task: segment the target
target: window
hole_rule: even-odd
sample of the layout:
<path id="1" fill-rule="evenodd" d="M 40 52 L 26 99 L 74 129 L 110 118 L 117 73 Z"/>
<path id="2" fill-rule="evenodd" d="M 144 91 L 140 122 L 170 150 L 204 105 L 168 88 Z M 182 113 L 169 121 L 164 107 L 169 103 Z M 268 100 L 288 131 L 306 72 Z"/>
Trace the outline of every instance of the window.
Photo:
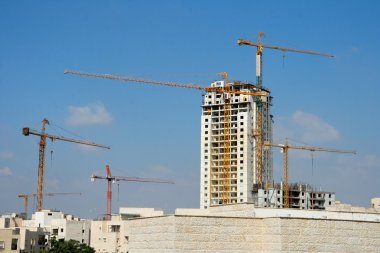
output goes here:
<path id="1" fill-rule="evenodd" d="M 243 173 L 240 173 L 240 176 L 243 176 Z"/>
<path id="2" fill-rule="evenodd" d="M 243 167 L 240 167 L 240 170 L 243 170 Z"/>
<path id="3" fill-rule="evenodd" d="M 203 188 L 206 190 L 209 188 L 205 187 Z"/>
<path id="4" fill-rule="evenodd" d="M 240 141 L 240 144 L 243 144 L 243 141 Z"/>
<path id="5" fill-rule="evenodd" d="M 109 227 L 109 232 L 120 232 L 120 225 L 112 225 L 110 226 Z"/>
<path id="6" fill-rule="evenodd" d="M 11 250 L 17 250 L 18 239 L 12 239 L 11 244 Z"/>
<path id="7" fill-rule="evenodd" d="M 244 195 L 242 194 L 244 193 L 240 192 L 240 196 Z"/>
<path id="8" fill-rule="evenodd" d="M 52 216 L 52 213 L 48 213 L 48 216 Z"/>
<path id="9" fill-rule="evenodd" d="M 243 119 L 244 117 L 245 116 L 240 116 L 240 119 Z"/>
<path id="10" fill-rule="evenodd" d="M 208 140 L 208 137 L 205 137 L 205 140 Z"/>
<path id="11" fill-rule="evenodd" d="M 240 149 L 240 151 L 243 151 L 244 150 L 242 146 Z"/>
<path id="12" fill-rule="evenodd" d="M 240 164 L 243 164 L 243 160 L 240 160 Z"/>
<path id="13" fill-rule="evenodd" d="M 243 138 L 245 136 L 241 135 L 240 134 L 240 138 Z"/>
<path id="14" fill-rule="evenodd" d="M 240 202 L 243 202 L 243 199 L 240 199 Z"/>
<path id="15" fill-rule="evenodd" d="M 0 241 L 0 249 L 5 249 L 5 242 L 4 241 Z"/>
<path id="16" fill-rule="evenodd" d="M 207 178 L 207 174 L 205 174 L 204 177 Z"/>
<path id="17" fill-rule="evenodd" d="M 240 125 L 244 125 L 244 123 L 242 122 L 240 122 Z"/>
<path id="18" fill-rule="evenodd" d="M 64 231 L 62 227 L 61 230 L 62 233 Z"/>
<path id="19" fill-rule="evenodd" d="M 242 132 L 245 130 L 242 128 L 239 130 Z"/>
<path id="20" fill-rule="evenodd" d="M 205 125 L 205 128 L 208 128 L 208 125 Z"/>
<path id="21" fill-rule="evenodd" d="M 205 156 L 205 159 L 208 159 L 208 156 Z"/>
<path id="22" fill-rule="evenodd" d="M 208 134 L 208 131 L 205 131 L 205 134 Z"/>
<path id="23" fill-rule="evenodd" d="M 208 122 L 208 119 L 205 119 L 205 122 Z"/>
<path id="24" fill-rule="evenodd" d="M 206 193 L 203 195 L 207 197 L 207 193 Z"/>
<path id="25" fill-rule="evenodd" d="M 277 198 L 277 201 L 280 202 L 280 198 Z"/>
<path id="26" fill-rule="evenodd" d="M 242 183 L 243 181 L 241 178 L 240 182 Z"/>
<path id="27" fill-rule="evenodd" d="M 240 157 L 243 157 L 243 154 L 240 154 Z"/>
<path id="28" fill-rule="evenodd" d="M 58 235 L 58 228 L 56 229 L 52 229 L 52 235 Z"/>
<path id="29" fill-rule="evenodd" d="M 83 228 L 82 233 L 85 233 L 85 230 Z"/>

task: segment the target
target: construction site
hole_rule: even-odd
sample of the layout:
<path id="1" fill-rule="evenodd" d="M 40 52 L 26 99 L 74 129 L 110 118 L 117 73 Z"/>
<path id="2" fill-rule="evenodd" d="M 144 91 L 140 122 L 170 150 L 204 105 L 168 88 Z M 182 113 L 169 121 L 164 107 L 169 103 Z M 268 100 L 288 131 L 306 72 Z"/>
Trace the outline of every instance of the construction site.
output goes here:
<path id="1" fill-rule="evenodd" d="M 172 214 L 166 214 L 159 208 L 143 208 L 121 207 L 117 213 L 112 212 L 112 183 L 122 181 L 161 184 L 176 184 L 171 180 L 165 179 L 117 176 L 112 175 L 110 166 L 105 165 L 105 175 L 91 175 L 91 181 L 107 180 L 107 209 L 104 217 L 88 220 L 46 208 L 44 204 L 44 196 L 80 195 L 80 192 L 59 192 L 45 193 L 44 188 L 45 162 L 45 148 L 48 141 L 63 141 L 106 149 L 112 147 L 94 142 L 48 134 L 45 130 L 50 121 L 44 117 L 40 132 L 25 126 L 21 132 L 26 136 L 34 135 L 39 138 L 38 186 L 36 192 L 31 194 L 20 193 L 17 197 L 24 200 L 24 212 L 20 214 L 5 214 L 0 217 L 0 253 L 16 252 L 33 253 L 49 248 L 52 238 L 63 241 L 72 239 L 91 246 L 98 252 L 148 253 L 153 252 L 317 252 L 380 252 L 380 198 L 368 199 L 369 208 L 357 207 L 339 202 L 335 192 L 322 190 L 308 182 L 302 183 L 292 182 L 289 161 L 289 151 L 294 149 L 309 152 L 329 152 L 338 155 L 353 155 L 357 151 L 344 149 L 332 149 L 313 146 L 300 146 L 289 144 L 288 138 L 282 143 L 273 143 L 273 116 L 271 110 L 273 99 L 270 89 L 263 86 L 263 52 L 271 50 L 330 58 L 335 56 L 329 54 L 262 44 L 263 33 L 259 33 L 257 43 L 241 39 L 236 42 L 240 46 L 247 46 L 256 50 L 256 71 L 255 82 L 231 81 L 227 72 L 217 73 L 219 80 L 212 82 L 209 87 L 191 84 L 157 81 L 105 74 L 66 70 L 64 74 L 73 78 L 86 78 L 109 79 L 119 82 L 135 83 L 198 90 L 202 93 L 200 137 L 199 208 L 179 208 Z M 283 154 L 282 182 L 274 182 L 273 152 L 280 149 Z M 28 199 L 37 197 L 36 212 L 28 218 Z"/>

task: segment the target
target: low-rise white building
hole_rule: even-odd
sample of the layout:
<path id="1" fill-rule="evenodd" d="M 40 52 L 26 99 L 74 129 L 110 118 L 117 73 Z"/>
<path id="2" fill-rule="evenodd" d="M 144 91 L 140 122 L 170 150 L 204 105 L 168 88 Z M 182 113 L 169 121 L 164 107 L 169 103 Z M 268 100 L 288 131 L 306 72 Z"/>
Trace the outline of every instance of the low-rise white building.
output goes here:
<path id="1" fill-rule="evenodd" d="M 90 246 L 94 248 L 96 252 L 119 253 L 127 253 L 128 249 L 129 235 L 127 227 L 128 221 L 129 218 L 144 217 L 155 217 L 164 215 L 163 211 L 152 208 L 119 208 L 119 214 L 111 215 L 111 220 L 107 220 L 103 219 L 99 220 L 93 220 L 91 223 L 91 239 Z"/>
<path id="2" fill-rule="evenodd" d="M 38 252 L 46 247 L 47 243 L 46 238 L 49 235 L 41 228 L 29 228 L 23 227 L 23 217 L 16 214 L 11 214 L 7 215 L 2 215 L 0 218 L 0 252 L 3 253 L 13 252 L 30 253 L 34 253 Z"/>
<path id="3" fill-rule="evenodd" d="M 51 238 L 55 238 L 57 240 L 75 240 L 88 245 L 90 244 L 90 228 L 91 222 L 88 220 L 86 220 L 75 217 L 72 215 L 65 214 L 59 211 L 43 210 L 32 215 L 32 220 L 28 220 L 24 221 L 24 226 L 28 228 L 42 228 L 48 233 L 49 233 Z"/>

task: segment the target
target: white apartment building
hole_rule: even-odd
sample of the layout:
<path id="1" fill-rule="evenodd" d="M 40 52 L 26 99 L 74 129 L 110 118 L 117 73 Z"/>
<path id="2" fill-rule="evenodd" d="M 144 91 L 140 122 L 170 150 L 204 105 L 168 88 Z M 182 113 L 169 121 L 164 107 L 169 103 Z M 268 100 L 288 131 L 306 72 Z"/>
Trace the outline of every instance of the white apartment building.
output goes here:
<path id="1" fill-rule="evenodd" d="M 270 112 L 271 102 L 270 91 L 249 83 L 234 82 L 229 84 L 230 89 L 234 91 L 251 92 L 263 91 L 269 96 L 263 96 L 259 97 L 250 95 L 238 94 L 225 94 L 214 92 L 208 92 L 204 95 L 202 108 L 201 125 L 201 131 L 200 200 L 200 208 L 204 209 L 215 205 L 219 205 L 223 203 L 223 186 L 226 190 L 226 180 L 223 181 L 223 164 L 227 153 L 229 166 L 228 173 L 228 203 L 252 203 L 254 199 L 253 190 L 254 184 L 257 184 L 256 179 L 255 143 L 256 115 L 258 106 L 261 106 L 263 137 L 262 141 L 272 142 L 272 117 Z M 271 149 L 264 149 L 262 155 L 263 159 L 263 184 L 273 181 L 273 161 Z M 229 148 L 225 149 L 224 143 L 225 117 L 225 102 L 229 98 L 229 121 L 230 127 L 229 144 Z M 211 84 L 211 87 L 218 88 L 222 88 L 226 85 L 224 81 L 216 81 Z"/>
<path id="2" fill-rule="evenodd" d="M 46 243 L 45 239 L 47 234 L 43 230 L 42 228 L 27 228 L 23 227 L 23 218 L 18 215 L 13 213 L 13 214 L 0 215 L 0 253 L 10 253 L 14 252 L 27 253 L 36 253 L 45 248 L 46 247 Z"/>
<path id="3" fill-rule="evenodd" d="M 68 240 L 72 239 L 88 245 L 90 244 L 90 228 L 91 222 L 88 220 L 86 220 L 75 217 L 72 215 L 65 214 L 59 211 L 43 210 L 32 215 L 32 220 L 28 220 L 24 221 L 24 226 L 28 228 L 42 228 L 49 234 L 51 238 L 54 238 L 57 240 Z M 45 238 L 49 240 L 50 238 Z"/>

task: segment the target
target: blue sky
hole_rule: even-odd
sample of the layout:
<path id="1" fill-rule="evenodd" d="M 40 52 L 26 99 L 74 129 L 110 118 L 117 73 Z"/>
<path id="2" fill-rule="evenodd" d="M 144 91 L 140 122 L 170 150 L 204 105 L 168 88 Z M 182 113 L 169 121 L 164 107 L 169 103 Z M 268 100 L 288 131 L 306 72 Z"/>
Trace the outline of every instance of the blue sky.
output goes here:
<path id="1" fill-rule="evenodd" d="M 46 152 L 45 192 L 82 192 L 82 196 L 45 197 L 45 207 L 60 210 L 84 217 L 95 217 L 104 213 L 106 208 L 106 181 L 89 182 L 91 174 L 105 175 L 105 165 L 109 164 L 114 175 L 170 179 L 176 181 L 175 185 L 136 183 L 120 183 L 119 188 L 114 184 L 113 212 L 120 206 L 160 207 L 171 213 L 176 208 L 199 207 L 200 106 L 202 101 L 201 92 L 196 91 L 67 76 L 62 73 L 66 69 L 140 77 L 148 79 L 207 85 L 218 78 L 215 74 L 226 70 L 232 80 L 255 81 L 255 48 L 237 46 L 236 40 L 240 38 L 256 41 L 259 30 L 265 33 L 264 44 L 330 53 L 335 55 L 334 59 L 269 50 L 264 50 L 264 85 L 271 89 L 274 98 L 275 142 L 280 144 L 287 135 L 294 145 L 314 145 L 327 148 L 354 149 L 359 153 L 355 156 L 321 153 L 315 153 L 313 168 L 309 152 L 290 151 L 290 181 L 311 183 L 328 191 L 335 191 L 338 200 L 355 205 L 369 206 L 370 198 L 380 195 L 380 157 L 379 136 L 380 121 L 376 112 L 380 107 L 379 94 L 380 22 L 378 1 L 242 1 L 0 1 L 0 213 L 23 211 L 23 202 L 16 195 L 36 192 L 38 155 L 38 138 L 34 136 L 24 137 L 20 130 L 26 126 L 39 130 L 44 116 L 52 122 L 46 132 L 73 138 L 83 138 L 111 146 L 112 150 L 90 149 L 75 144 L 60 142 L 48 143 Z M 280 151 L 275 149 L 275 178 L 279 181 L 282 177 L 282 163 Z"/>

